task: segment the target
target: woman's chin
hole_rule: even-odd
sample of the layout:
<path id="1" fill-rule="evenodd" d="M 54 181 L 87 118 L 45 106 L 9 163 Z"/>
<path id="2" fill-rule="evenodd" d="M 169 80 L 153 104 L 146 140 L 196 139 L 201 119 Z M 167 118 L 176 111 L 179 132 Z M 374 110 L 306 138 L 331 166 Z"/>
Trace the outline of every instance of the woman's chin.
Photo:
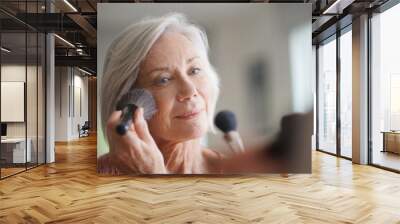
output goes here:
<path id="1" fill-rule="evenodd" d="M 195 125 L 191 124 L 185 125 L 183 124 L 178 126 L 181 126 L 176 128 L 177 132 L 175 134 L 179 135 L 181 138 L 188 139 L 194 139 L 203 137 L 207 132 L 207 126 L 204 125 L 204 122 L 203 124 L 199 124 Z"/>

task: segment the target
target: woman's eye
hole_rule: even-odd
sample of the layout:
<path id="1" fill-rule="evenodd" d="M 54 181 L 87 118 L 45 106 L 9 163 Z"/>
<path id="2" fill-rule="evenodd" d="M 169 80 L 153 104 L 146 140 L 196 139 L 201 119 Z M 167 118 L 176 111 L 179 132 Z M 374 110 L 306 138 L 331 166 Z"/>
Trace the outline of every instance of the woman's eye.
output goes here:
<path id="1" fill-rule="evenodd" d="M 201 69 L 196 67 L 194 68 L 192 68 L 190 72 L 191 75 L 196 75 L 200 73 Z"/>
<path id="2" fill-rule="evenodd" d="M 166 85 L 170 80 L 170 78 L 166 77 L 162 77 L 158 79 L 155 81 L 155 84 L 160 85 Z"/>

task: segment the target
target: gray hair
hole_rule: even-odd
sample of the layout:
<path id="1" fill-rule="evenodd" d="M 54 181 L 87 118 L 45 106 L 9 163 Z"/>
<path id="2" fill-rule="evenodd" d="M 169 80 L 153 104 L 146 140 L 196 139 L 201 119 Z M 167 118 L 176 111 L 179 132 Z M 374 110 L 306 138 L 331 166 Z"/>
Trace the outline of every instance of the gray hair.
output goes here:
<path id="1" fill-rule="evenodd" d="M 208 59 L 209 46 L 206 34 L 201 28 L 189 22 L 183 14 L 173 13 L 161 17 L 153 18 L 147 18 L 130 26 L 120 33 L 117 38 L 113 40 L 107 51 L 104 65 L 103 74 L 101 78 L 101 117 L 103 133 L 106 133 L 106 123 L 109 117 L 116 107 L 116 104 L 120 97 L 132 89 L 140 71 L 140 65 L 155 42 L 164 33 L 168 31 L 179 32 L 189 39 L 200 52 L 208 63 L 207 73 L 210 77 L 213 92 L 208 105 L 209 130 L 215 132 L 213 124 L 213 118 L 217 100 L 219 93 L 219 82 L 218 75 Z"/>

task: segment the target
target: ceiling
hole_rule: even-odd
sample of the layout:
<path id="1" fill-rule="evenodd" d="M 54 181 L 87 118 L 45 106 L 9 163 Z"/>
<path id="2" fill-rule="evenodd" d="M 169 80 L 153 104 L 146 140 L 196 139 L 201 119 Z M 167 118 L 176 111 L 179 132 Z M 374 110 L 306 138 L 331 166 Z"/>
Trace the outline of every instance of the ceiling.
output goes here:
<path id="1" fill-rule="evenodd" d="M 47 0 L 47 8 L 45 0 L 26 1 L 16 0 L 1 0 L 0 5 L 0 22 L 2 33 L 9 33 L 3 37 L 11 47 L 22 50 L 16 46 L 23 46 L 25 39 L 21 39 L 22 35 L 17 33 L 27 29 L 42 32 L 55 32 L 60 38 L 55 38 L 56 50 L 56 65 L 80 66 L 96 73 L 96 43 L 97 38 L 96 34 L 97 24 L 97 3 L 134 3 L 143 2 L 147 3 L 188 2 L 252 2 L 257 3 L 261 2 L 278 3 L 312 3 L 313 41 L 317 41 L 330 33 L 327 30 L 339 20 L 347 16 L 353 16 L 368 9 L 377 7 L 388 0 L 340 0 L 340 4 L 335 4 L 335 0 L 239 0 L 193 0 L 189 1 L 179 0 L 172 1 L 164 0 L 125 0 L 121 1 L 111 0 Z M 33 45 L 29 45 L 27 52 L 30 52 Z M 67 43 L 61 39 L 67 40 L 70 44 Z M 20 51 L 15 50 L 15 55 Z M 329 8 L 329 13 L 323 13 L 327 11 Z M 49 13 L 51 8 L 52 13 Z"/>

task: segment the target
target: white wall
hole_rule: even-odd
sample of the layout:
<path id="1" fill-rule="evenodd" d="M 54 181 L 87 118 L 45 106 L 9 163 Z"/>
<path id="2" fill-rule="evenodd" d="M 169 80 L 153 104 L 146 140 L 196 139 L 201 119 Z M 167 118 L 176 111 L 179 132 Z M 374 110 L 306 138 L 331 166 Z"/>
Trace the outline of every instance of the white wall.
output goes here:
<path id="1" fill-rule="evenodd" d="M 36 80 L 32 79 L 31 75 L 36 75 L 36 67 L 27 65 L 29 66 L 14 64 L 6 64 L 1 66 L 1 81 L 11 81 L 26 82 L 25 78 L 27 73 L 28 76 L 29 86 L 36 86 Z M 37 117 L 36 113 L 32 113 L 32 111 L 36 111 L 36 105 L 37 107 L 36 100 L 36 88 L 27 88 L 27 105 L 32 107 L 26 110 L 31 113 L 27 113 L 27 119 L 29 123 L 28 126 L 28 138 L 30 133 L 32 133 L 31 129 L 36 131 L 36 123 Z M 25 137 L 25 127 L 26 122 L 7 122 L 7 137 Z M 1 108 L 1 110 L 6 110 L 9 108 Z M 34 124 L 31 122 L 34 121 Z M 30 103 L 35 102 L 32 104 Z"/>
<path id="2" fill-rule="evenodd" d="M 45 123 L 44 118 L 44 91 L 43 87 L 44 83 L 43 81 L 44 75 L 42 72 L 42 67 L 29 65 L 27 66 L 19 64 L 2 64 L 1 69 L 1 81 L 24 82 L 26 86 L 26 106 L 21 107 L 23 115 L 26 111 L 26 121 L 20 122 L 7 122 L 7 137 L 12 138 L 25 138 L 25 134 L 29 140 L 32 153 L 32 161 L 36 162 L 36 157 L 39 158 L 39 163 L 44 163 L 44 136 L 45 132 L 44 127 Z M 12 108 L 2 107 L 1 110 L 12 110 Z M 9 113 L 13 111 L 6 111 Z M 3 98 L 8 96 L 2 96 Z M 37 153 L 40 155 L 37 157 Z"/>
<path id="3" fill-rule="evenodd" d="M 68 141 L 79 138 L 78 133 L 78 124 L 83 125 L 88 119 L 88 78 L 83 76 L 84 74 L 75 68 L 69 67 L 56 67 L 55 87 L 55 141 Z M 81 98 L 82 114 L 79 113 L 79 108 L 75 105 L 79 105 L 78 90 L 80 89 Z"/>
<path id="4" fill-rule="evenodd" d="M 69 83 L 68 68 L 66 67 L 56 67 L 55 70 L 55 141 L 68 141 L 68 115 L 69 117 L 68 110 L 68 99 L 69 101 L 68 90 Z"/>
<path id="5" fill-rule="evenodd" d="M 75 111 L 75 113 L 72 113 L 72 119 L 71 121 L 72 123 L 71 128 L 72 126 L 71 134 L 74 138 L 78 138 L 79 133 L 77 128 L 78 124 L 83 125 L 85 121 L 88 121 L 88 77 L 86 76 L 84 77 L 80 76 L 84 74 L 80 72 L 81 71 L 75 70 L 74 81 L 73 86 L 74 84 L 74 93 L 73 91 L 74 96 L 72 96 L 74 100 L 74 107 L 75 108 L 71 109 Z M 81 112 L 80 114 L 79 107 L 81 107 Z M 77 89 L 81 91 L 78 93 Z M 76 72 L 79 72 L 77 76 Z M 79 99 L 80 101 L 81 101 L 79 106 Z M 80 94 L 80 100 L 79 98 L 79 94 Z"/>

